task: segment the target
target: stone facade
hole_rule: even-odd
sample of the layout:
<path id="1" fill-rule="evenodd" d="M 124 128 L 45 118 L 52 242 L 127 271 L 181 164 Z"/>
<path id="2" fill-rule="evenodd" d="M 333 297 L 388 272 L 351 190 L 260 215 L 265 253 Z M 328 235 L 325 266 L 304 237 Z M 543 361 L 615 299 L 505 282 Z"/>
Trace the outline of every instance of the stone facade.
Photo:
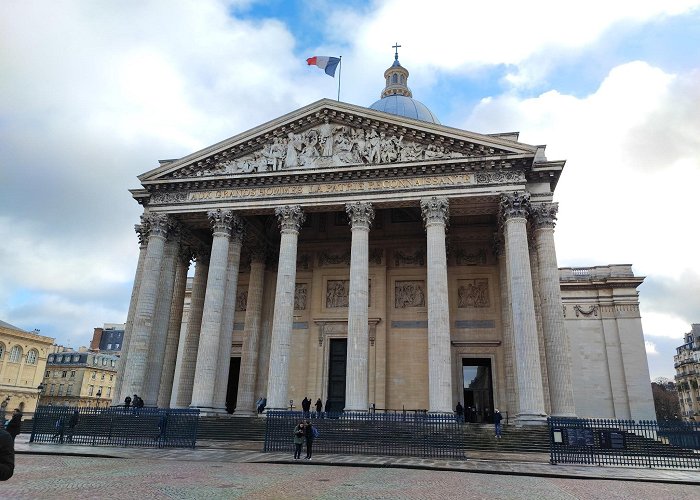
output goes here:
<path id="1" fill-rule="evenodd" d="M 683 421 L 700 421 L 700 324 L 693 324 L 691 331 L 684 336 L 684 344 L 677 348 L 677 353 L 674 357 L 674 364 L 676 371 L 676 387 Z"/>
<path id="2" fill-rule="evenodd" d="M 553 193 L 565 162 L 546 160 L 543 147 L 519 143 L 516 133 L 483 135 L 338 102 L 322 100 L 179 160 L 167 161 L 139 177 L 142 187 L 131 192 L 145 210 L 137 229 L 141 251 L 124 339 L 126 350 L 120 399 L 136 391 L 147 400 L 178 407 L 194 406 L 207 413 L 230 411 L 251 415 L 254 400 L 265 395 L 270 409 L 296 407 L 305 396 L 327 400 L 332 409 L 365 411 L 368 407 L 451 412 L 458 401 L 474 408 L 479 421 L 488 421 L 496 406 L 521 425 L 542 424 L 548 414 L 625 417 L 646 415 L 651 396 L 643 349 L 639 315 L 618 313 L 617 284 L 611 301 L 621 365 L 584 366 L 569 344 L 581 341 L 574 333 L 587 316 L 565 317 L 566 288 L 560 289 L 553 235 L 557 210 Z M 186 265 L 196 261 L 190 297 L 173 284 L 175 247 Z M 581 385 L 580 369 L 595 386 L 601 366 L 615 388 L 610 398 Z M 636 303 L 636 280 L 627 266 L 628 307 Z M 165 328 L 168 312 L 182 328 Z M 612 401 L 596 415 L 599 398 Z M 580 312 L 591 305 L 581 298 Z"/>
<path id="3" fill-rule="evenodd" d="M 41 398 L 41 404 L 46 405 L 80 407 L 108 407 L 113 404 L 115 383 L 119 358 L 115 355 L 70 351 L 49 354 L 43 380 L 43 390 Z M 120 401 L 114 401 L 116 405 Z"/>
<path id="4" fill-rule="evenodd" d="M 39 395 L 38 387 L 42 381 L 47 358 L 52 346 L 54 339 L 34 332 L 27 332 L 4 322 L 0 321 L 0 402 L 1 408 L 0 413 L 18 408 L 25 413 L 34 413 Z"/>

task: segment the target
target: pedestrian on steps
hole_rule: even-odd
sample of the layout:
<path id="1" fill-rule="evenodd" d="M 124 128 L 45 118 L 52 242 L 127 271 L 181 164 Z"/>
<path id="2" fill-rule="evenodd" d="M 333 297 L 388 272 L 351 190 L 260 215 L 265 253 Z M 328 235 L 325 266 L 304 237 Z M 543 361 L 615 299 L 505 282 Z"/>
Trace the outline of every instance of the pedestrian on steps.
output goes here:
<path id="1" fill-rule="evenodd" d="M 499 410 L 495 408 L 495 412 L 493 416 L 493 420 L 495 427 L 495 437 L 498 439 L 502 438 L 501 437 L 501 426 L 502 416 Z"/>

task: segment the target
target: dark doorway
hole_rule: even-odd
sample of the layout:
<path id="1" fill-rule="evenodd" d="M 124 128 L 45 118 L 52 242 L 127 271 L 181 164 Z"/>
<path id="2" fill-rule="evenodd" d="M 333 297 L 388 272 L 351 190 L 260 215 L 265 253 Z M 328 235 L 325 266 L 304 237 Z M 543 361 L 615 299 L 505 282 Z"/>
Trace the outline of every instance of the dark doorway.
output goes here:
<path id="1" fill-rule="evenodd" d="M 347 361 L 347 339 L 331 339 L 329 346 L 328 392 L 327 401 L 325 411 L 330 412 L 339 412 L 343 411 L 345 404 L 346 367 Z"/>
<path id="2" fill-rule="evenodd" d="M 228 381 L 226 400 L 226 409 L 228 413 L 233 413 L 236 407 L 241 361 L 241 357 L 230 357 L 230 367 Z"/>
<path id="3" fill-rule="evenodd" d="M 465 421 L 474 423 L 491 422 L 494 411 L 493 402 L 491 360 L 487 358 L 464 358 L 462 362 L 465 417 Z"/>

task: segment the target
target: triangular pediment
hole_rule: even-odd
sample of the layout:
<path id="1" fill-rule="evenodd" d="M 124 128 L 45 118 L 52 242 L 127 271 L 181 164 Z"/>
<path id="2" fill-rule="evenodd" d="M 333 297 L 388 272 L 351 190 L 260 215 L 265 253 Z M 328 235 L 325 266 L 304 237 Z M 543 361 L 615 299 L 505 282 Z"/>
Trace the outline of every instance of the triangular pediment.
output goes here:
<path id="1" fill-rule="evenodd" d="M 399 164 L 413 164 L 491 159 L 501 162 L 514 159 L 531 163 L 539 148 L 512 140 L 513 135 L 484 135 L 385 113 L 366 108 L 324 99 L 180 159 L 164 162 L 159 167 L 138 177 L 145 186 L 154 182 L 182 182 L 183 180 L 225 176 L 252 176 L 268 172 L 290 173 L 313 170 L 392 166 Z"/>

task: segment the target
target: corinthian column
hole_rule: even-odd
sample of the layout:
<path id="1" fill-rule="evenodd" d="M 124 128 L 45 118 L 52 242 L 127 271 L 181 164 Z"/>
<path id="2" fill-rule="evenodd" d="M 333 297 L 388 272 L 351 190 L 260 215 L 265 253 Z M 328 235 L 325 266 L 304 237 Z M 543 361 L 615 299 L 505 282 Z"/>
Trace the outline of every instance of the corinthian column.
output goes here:
<path id="1" fill-rule="evenodd" d="M 571 363 L 563 313 L 559 275 L 553 234 L 559 204 L 554 203 L 536 205 L 532 212 L 540 280 L 540 303 L 545 344 L 545 351 L 550 393 L 551 411 L 553 416 L 575 417 L 575 408 L 571 375 Z"/>
<path id="2" fill-rule="evenodd" d="M 262 303 L 265 271 L 265 253 L 263 247 L 259 246 L 252 249 L 248 290 L 248 296 L 246 306 L 241 363 L 235 415 L 240 416 L 256 415 L 255 402 L 255 390 L 261 326 Z"/>
<path id="3" fill-rule="evenodd" d="M 505 379 L 507 391 L 506 398 L 508 413 L 513 414 L 517 413 L 518 403 L 517 373 L 514 367 L 513 338 L 511 311 L 511 300 L 509 290 L 509 281 L 507 273 L 507 268 L 503 238 L 501 234 L 497 233 L 494 238 L 494 242 L 495 252 L 498 259 L 499 269 L 499 280 L 501 295 L 501 311 L 503 334 L 503 344 L 505 375 Z"/>
<path id="4" fill-rule="evenodd" d="M 135 276 L 125 328 L 121 346 L 121 355 L 118 365 L 117 378 L 115 382 L 115 387 L 113 393 L 117 405 L 121 402 L 117 399 L 121 394 L 121 388 L 124 375 L 124 370 L 128 357 L 128 350 L 133 327 L 133 321 L 142 277 L 147 245 L 147 232 L 146 227 L 142 224 L 138 224 L 134 226 L 139 240 L 139 256 Z"/>
<path id="5" fill-rule="evenodd" d="M 157 404 L 167 337 L 169 320 L 174 291 L 177 255 L 179 250 L 181 233 L 179 225 L 173 221 L 169 229 L 169 233 L 165 245 L 160 276 L 157 301 L 150 338 L 149 353 L 149 364 L 151 365 L 146 374 L 143 391 L 141 396 L 147 406 L 153 406 Z"/>
<path id="6" fill-rule="evenodd" d="M 449 207 L 447 198 L 432 197 L 423 199 L 420 202 L 427 235 L 427 263 L 428 333 L 429 381 L 429 412 L 452 412 L 450 324 L 449 312 L 446 249 L 445 240 L 446 224 L 449 219 Z"/>
<path id="7" fill-rule="evenodd" d="M 279 222 L 281 233 L 272 333 L 268 380 L 267 405 L 270 409 L 285 409 L 287 405 L 287 398 L 290 346 L 293 321 L 294 294 L 296 275 L 297 242 L 299 230 L 304 220 L 304 215 L 300 206 L 285 206 L 274 209 Z"/>
<path id="8" fill-rule="evenodd" d="M 232 210 L 210 210 L 207 214 L 213 229 L 213 238 L 200 334 L 193 386 L 191 406 L 207 410 L 214 410 L 214 399 L 215 383 L 219 356 L 222 312 L 226 287 L 229 246 L 234 215 Z"/>
<path id="9" fill-rule="evenodd" d="M 119 402 L 131 394 L 142 394 L 143 390 L 149 354 L 149 343 L 156 305 L 161 268 L 168 228 L 169 219 L 166 214 L 151 214 L 142 215 L 142 224 L 147 228 L 148 240 L 141 282 L 137 299 L 129 345 L 128 357 L 124 369 L 124 374 Z"/>
<path id="10" fill-rule="evenodd" d="M 230 368 L 233 328 L 235 317 L 235 305 L 237 294 L 237 286 L 240 267 L 240 259 L 242 244 L 244 236 L 244 225 L 242 220 L 234 215 L 231 237 L 228 252 L 228 264 L 225 295 L 221 325 L 220 342 L 218 354 L 217 371 L 214 393 L 214 406 L 222 412 L 227 411 L 226 402 Z"/>
<path id="11" fill-rule="evenodd" d="M 348 317 L 346 383 L 346 396 L 345 411 L 368 411 L 368 356 L 369 352 L 368 307 L 368 239 L 370 227 L 374 217 L 374 210 L 370 203 L 362 202 L 346 203 L 346 211 L 349 216 L 352 233 Z"/>
<path id="12" fill-rule="evenodd" d="M 196 263 L 191 294 L 189 314 L 184 335 L 181 336 L 178 348 L 176 365 L 170 407 L 183 408 L 190 406 L 192 398 L 193 381 L 195 372 L 206 287 L 207 283 L 209 256 L 207 250 L 203 247 L 194 248 Z"/>
<path id="13" fill-rule="evenodd" d="M 504 232 L 505 236 L 507 274 L 510 281 L 512 319 L 519 398 L 519 412 L 516 417 L 516 423 L 521 425 L 534 424 L 545 424 L 546 418 L 541 373 L 530 264 L 529 259 L 526 223 L 530 205 L 528 193 L 514 193 L 501 195 L 501 216 L 505 222 Z"/>
<path id="14" fill-rule="evenodd" d="M 184 302 L 186 291 L 187 276 L 192 256 L 192 252 L 190 248 L 181 244 L 178 253 L 176 262 L 175 281 L 167 334 L 157 405 L 162 408 L 170 406 L 178 348 L 181 333 Z"/>

